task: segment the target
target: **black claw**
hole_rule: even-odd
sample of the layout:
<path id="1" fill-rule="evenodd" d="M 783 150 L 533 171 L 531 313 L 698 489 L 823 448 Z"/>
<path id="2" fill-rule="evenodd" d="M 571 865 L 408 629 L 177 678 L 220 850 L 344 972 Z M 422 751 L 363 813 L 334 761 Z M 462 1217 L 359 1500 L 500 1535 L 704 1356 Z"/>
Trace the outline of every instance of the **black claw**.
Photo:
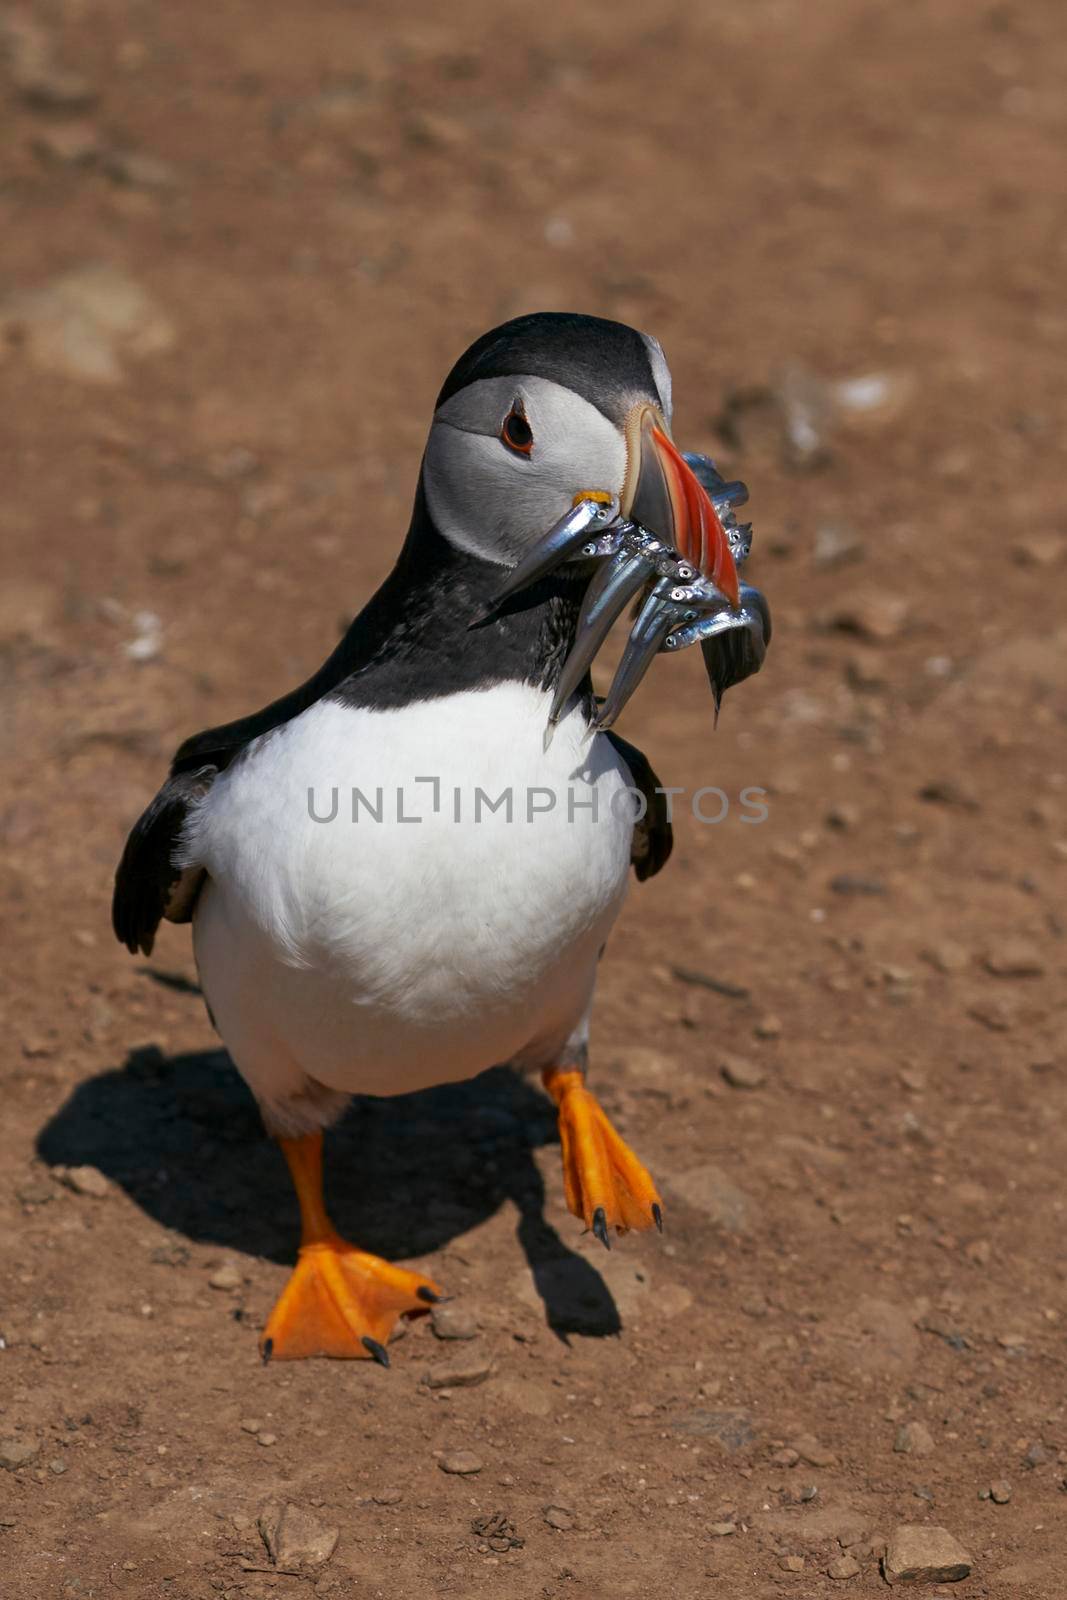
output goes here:
<path id="1" fill-rule="evenodd" d="M 261 1353 L 262 1361 L 264 1365 L 268 1364 L 272 1357 L 274 1344 L 273 1339 L 269 1338 L 264 1340 Z"/>
<path id="2" fill-rule="evenodd" d="M 598 1207 L 594 1213 L 592 1223 L 592 1231 L 606 1249 L 611 1249 L 611 1241 L 607 1226 L 605 1211 L 603 1207 Z"/>
<path id="3" fill-rule="evenodd" d="M 416 1296 L 420 1299 L 429 1304 L 436 1304 L 440 1302 L 442 1297 L 427 1286 L 421 1285 L 416 1290 Z"/>
<path id="4" fill-rule="evenodd" d="M 651 1210 L 652 1216 L 658 1231 L 662 1234 L 663 1230 L 663 1224 L 662 1211 L 658 1202 L 652 1204 Z"/>
<path id="5" fill-rule="evenodd" d="M 390 1361 L 387 1351 L 383 1345 L 369 1336 L 363 1336 L 360 1342 L 377 1363 L 386 1368 L 390 1367 Z"/>

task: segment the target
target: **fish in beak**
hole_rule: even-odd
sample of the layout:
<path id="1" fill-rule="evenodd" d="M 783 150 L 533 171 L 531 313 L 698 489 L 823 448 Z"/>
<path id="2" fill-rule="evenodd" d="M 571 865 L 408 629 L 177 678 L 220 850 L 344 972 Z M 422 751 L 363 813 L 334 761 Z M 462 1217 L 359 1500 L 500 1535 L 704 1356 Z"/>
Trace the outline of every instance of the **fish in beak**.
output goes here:
<path id="1" fill-rule="evenodd" d="M 684 457 L 670 438 L 661 411 L 645 400 L 631 408 L 625 423 L 627 465 L 619 499 L 601 488 L 579 491 L 572 506 L 509 573 L 484 612 L 469 625 L 479 626 L 515 595 L 567 561 L 597 562 L 577 618 L 574 641 L 558 677 L 546 729 L 546 745 L 616 620 L 633 601 L 637 603 L 636 617 L 610 689 L 592 725 L 599 730 L 611 727 L 659 652 L 701 642 L 717 713 L 725 689 L 759 669 L 770 633 L 770 619 L 763 596 L 739 580 L 738 568 L 748 554 L 751 529 L 736 522 L 733 509 L 748 498 L 744 484 L 722 480 L 707 457 Z"/>
<path id="2" fill-rule="evenodd" d="M 669 436 L 661 413 L 652 405 L 643 401 L 632 408 L 626 422 L 627 472 L 620 499 L 620 513 L 660 539 L 714 583 L 736 609 L 740 602 L 738 574 L 729 540 L 708 493 Z"/>
<path id="3" fill-rule="evenodd" d="M 741 602 L 737 566 L 727 533 L 706 488 L 669 437 L 662 414 L 651 404 L 643 401 L 632 408 L 626 420 L 627 470 L 619 501 L 620 516 L 638 529 L 636 549 L 619 552 L 615 561 L 603 563 L 591 581 L 578 619 L 575 641 L 559 679 L 549 715 L 549 730 L 555 726 L 617 618 L 631 601 L 652 584 L 634 627 L 624 657 L 596 723 L 598 727 L 611 726 L 679 619 L 679 607 L 671 597 L 677 586 L 667 575 L 657 575 L 655 544 L 678 553 L 692 568 L 691 578 L 707 577 L 736 611 Z"/>

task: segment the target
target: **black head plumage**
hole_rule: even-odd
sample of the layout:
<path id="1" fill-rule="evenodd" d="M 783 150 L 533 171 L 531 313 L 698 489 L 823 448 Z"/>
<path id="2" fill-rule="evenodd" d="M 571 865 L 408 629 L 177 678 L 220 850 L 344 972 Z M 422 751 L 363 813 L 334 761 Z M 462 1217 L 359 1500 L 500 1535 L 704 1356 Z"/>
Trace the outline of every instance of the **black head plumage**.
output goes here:
<path id="1" fill-rule="evenodd" d="M 621 424 L 634 394 L 657 394 L 649 342 L 633 328 L 614 321 L 578 313 L 543 312 L 519 316 L 485 333 L 468 348 L 451 369 L 436 400 L 437 408 L 470 383 L 480 380 L 521 374 L 546 378 L 582 396 L 615 422 Z"/>

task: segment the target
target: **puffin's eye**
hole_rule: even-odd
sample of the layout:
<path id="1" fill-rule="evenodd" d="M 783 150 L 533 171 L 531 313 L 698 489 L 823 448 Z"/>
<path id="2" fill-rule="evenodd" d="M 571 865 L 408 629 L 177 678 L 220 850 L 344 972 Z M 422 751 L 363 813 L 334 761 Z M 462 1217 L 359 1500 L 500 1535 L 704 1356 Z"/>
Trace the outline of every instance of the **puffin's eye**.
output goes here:
<path id="1" fill-rule="evenodd" d="M 513 406 L 503 423 L 500 437 L 506 446 L 517 453 L 528 456 L 532 452 L 533 434 L 526 417 L 521 410 Z"/>

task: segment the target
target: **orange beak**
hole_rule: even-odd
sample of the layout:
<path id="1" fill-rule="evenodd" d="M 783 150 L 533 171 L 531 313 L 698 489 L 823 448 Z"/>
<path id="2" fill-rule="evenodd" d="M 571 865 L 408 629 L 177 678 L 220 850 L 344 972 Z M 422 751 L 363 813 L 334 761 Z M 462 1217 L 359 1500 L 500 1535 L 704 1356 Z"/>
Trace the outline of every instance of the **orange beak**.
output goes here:
<path id="1" fill-rule="evenodd" d="M 620 511 L 672 548 L 720 589 L 736 609 L 740 602 L 738 578 L 731 547 L 711 499 L 669 437 L 662 414 L 648 402 L 641 402 L 632 409 L 626 421 L 627 471 L 620 502 Z"/>

